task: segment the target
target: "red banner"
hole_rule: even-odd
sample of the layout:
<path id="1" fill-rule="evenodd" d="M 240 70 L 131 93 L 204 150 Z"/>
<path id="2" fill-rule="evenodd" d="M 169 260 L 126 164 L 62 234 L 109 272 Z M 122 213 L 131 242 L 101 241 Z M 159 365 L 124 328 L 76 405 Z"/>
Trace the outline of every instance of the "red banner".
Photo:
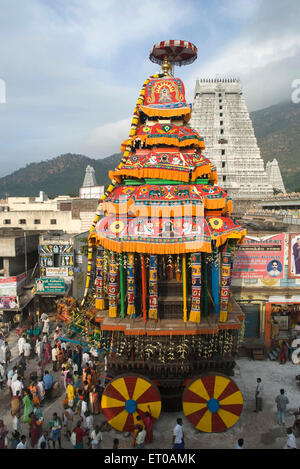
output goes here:
<path id="1" fill-rule="evenodd" d="M 281 279 L 284 275 L 284 241 L 285 237 L 284 232 L 280 234 L 271 236 L 265 236 L 261 238 L 246 236 L 244 244 L 238 247 L 235 253 L 233 265 L 232 276 L 233 279 L 240 279 L 244 278 L 251 279 L 268 279 L 272 278 Z"/>

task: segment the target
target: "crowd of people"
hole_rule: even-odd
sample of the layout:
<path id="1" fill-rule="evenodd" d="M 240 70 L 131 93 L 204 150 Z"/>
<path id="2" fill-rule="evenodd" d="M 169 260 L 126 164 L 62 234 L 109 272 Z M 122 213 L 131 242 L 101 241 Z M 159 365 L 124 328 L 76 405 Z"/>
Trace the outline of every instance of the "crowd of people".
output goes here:
<path id="1" fill-rule="evenodd" d="M 95 417 L 101 413 L 101 397 L 104 389 L 109 379 L 107 375 L 106 357 L 100 357 L 79 345 L 75 345 L 62 339 L 63 333 L 59 325 L 50 335 L 50 322 L 48 316 L 44 314 L 41 318 L 42 327 L 30 327 L 27 331 L 22 333 L 17 341 L 18 355 L 16 363 L 10 366 L 11 353 L 7 342 L 0 339 L 1 369 L 1 387 L 9 389 L 11 403 L 10 407 L 12 430 L 11 435 L 2 419 L 0 423 L 0 449 L 52 449 L 62 449 L 62 436 L 72 443 L 74 449 L 101 449 L 104 422 L 101 426 L 95 423 Z M 152 422 L 151 409 L 149 408 L 144 420 L 139 419 L 132 435 L 132 446 L 138 449 L 144 448 L 146 442 L 153 442 Z M 49 422 L 45 422 L 44 410 L 49 403 L 61 396 L 61 413 L 55 412 Z M 21 424 L 28 424 L 28 435 L 23 434 L 21 430 Z M 111 446 L 115 449 L 119 448 L 119 439 L 114 439 Z M 27 366 L 32 359 L 31 366 Z"/>

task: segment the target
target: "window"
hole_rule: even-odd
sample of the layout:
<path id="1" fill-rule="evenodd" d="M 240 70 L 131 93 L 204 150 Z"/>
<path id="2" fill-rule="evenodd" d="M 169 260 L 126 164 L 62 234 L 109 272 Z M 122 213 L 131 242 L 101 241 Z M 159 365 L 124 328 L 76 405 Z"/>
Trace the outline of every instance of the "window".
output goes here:
<path id="1" fill-rule="evenodd" d="M 34 224 L 40 224 L 41 223 L 40 219 L 35 219 L 34 222 Z"/>
<path id="2" fill-rule="evenodd" d="M 222 149 L 221 151 L 221 155 L 225 155 L 225 149 Z"/>
<path id="3" fill-rule="evenodd" d="M 51 219 L 50 222 L 51 225 L 55 225 L 57 222 L 57 220 L 55 219 Z"/>
<path id="4" fill-rule="evenodd" d="M 223 113 L 220 113 L 219 116 L 222 117 L 223 117 Z"/>
<path id="5" fill-rule="evenodd" d="M 225 168 L 225 162 L 223 160 L 222 164 L 222 168 Z"/>
<path id="6" fill-rule="evenodd" d="M 221 93 L 218 93 L 218 96 L 221 97 Z"/>
<path id="7" fill-rule="evenodd" d="M 223 125 L 223 121 L 220 121 L 220 125 Z"/>
<path id="8" fill-rule="evenodd" d="M 6 225 L 11 224 L 11 220 L 9 219 L 4 219 L 3 221 L 3 225 L 4 224 Z"/>
<path id="9" fill-rule="evenodd" d="M 26 224 L 26 219 L 20 219 L 19 222 L 19 224 Z"/>
<path id="10" fill-rule="evenodd" d="M 220 111 L 222 109 L 224 108 L 221 106 L 219 106 Z"/>
<path id="11" fill-rule="evenodd" d="M 223 175 L 223 182 L 227 181 L 226 180 L 226 175 Z"/>
<path id="12" fill-rule="evenodd" d="M 222 103 L 222 99 L 219 99 L 219 103 Z"/>
<path id="13" fill-rule="evenodd" d="M 220 129 L 220 134 L 223 134 L 224 133 L 224 129 Z"/>

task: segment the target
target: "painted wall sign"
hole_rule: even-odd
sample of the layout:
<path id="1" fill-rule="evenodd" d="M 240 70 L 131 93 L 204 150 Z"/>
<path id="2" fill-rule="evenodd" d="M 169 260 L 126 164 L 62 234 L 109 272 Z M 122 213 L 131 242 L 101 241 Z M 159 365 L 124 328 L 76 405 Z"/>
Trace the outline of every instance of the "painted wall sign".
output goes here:
<path id="1" fill-rule="evenodd" d="M 36 279 L 35 282 L 35 289 L 37 294 L 46 293 L 64 293 L 65 291 L 65 283 L 63 279 L 55 278 L 45 278 L 43 279 Z"/>
<path id="2" fill-rule="evenodd" d="M 264 280 L 264 283 L 271 285 L 277 279 L 282 279 L 284 275 L 284 233 L 281 234 L 261 237 L 262 238 L 246 236 L 244 244 L 238 247 L 235 253 L 233 266 L 232 277 L 234 279 L 260 279 Z"/>

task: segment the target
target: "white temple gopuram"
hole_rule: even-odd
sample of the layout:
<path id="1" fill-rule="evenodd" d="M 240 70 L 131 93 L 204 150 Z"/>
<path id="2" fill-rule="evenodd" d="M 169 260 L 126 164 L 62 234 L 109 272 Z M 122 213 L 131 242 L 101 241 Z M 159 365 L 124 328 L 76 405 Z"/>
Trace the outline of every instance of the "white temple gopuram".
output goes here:
<path id="1" fill-rule="evenodd" d="M 206 148 L 204 153 L 216 166 L 219 177 L 219 182 L 233 199 L 258 199 L 273 196 L 273 186 L 269 178 L 262 159 L 253 128 L 251 120 L 242 91 L 242 85 L 239 79 L 233 78 L 203 78 L 196 81 L 192 115 L 190 123 L 191 127 L 196 129 L 204 139 Z"/>

